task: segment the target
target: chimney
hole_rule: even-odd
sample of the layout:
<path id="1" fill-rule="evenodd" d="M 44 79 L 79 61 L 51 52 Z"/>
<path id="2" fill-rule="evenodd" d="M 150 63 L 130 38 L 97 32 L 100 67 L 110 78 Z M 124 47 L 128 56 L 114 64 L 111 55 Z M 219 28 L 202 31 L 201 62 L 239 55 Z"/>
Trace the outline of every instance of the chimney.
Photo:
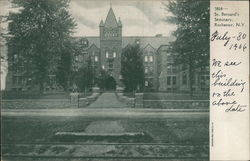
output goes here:
<path id="1" fill-rule="evenodd" d="M 156 34 L 155 37 L 162 37 L 162 34 Z"/>

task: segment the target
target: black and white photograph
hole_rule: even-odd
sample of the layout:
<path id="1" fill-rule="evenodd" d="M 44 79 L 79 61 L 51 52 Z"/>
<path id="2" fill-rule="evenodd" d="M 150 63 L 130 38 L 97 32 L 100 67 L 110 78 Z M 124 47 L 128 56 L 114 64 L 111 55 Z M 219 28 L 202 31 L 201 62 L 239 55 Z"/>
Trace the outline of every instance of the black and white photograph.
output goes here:
<path id="1" fill-rule="evenodd" d="M 204 0 L 102 0 L 0 0 L 0 17 L 1 87 L 1 133 L 2 161 L 78 161 L 82 160 L 95 161 L 137 161 L 141 160 L 150 161 L 164 160 L 175 161 L 209 161 L 209 153 L 210 57 L 210 0 Z"/>

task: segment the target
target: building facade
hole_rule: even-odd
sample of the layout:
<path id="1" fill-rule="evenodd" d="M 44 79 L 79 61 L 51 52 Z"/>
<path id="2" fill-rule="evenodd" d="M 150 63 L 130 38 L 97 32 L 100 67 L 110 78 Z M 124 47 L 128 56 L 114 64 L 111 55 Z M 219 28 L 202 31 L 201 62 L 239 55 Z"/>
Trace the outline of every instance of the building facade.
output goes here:
<path id="1" fill-rule="evenodd" d="M 73 37 L 73 41 L 80 42 L 81 47 L 83 48 L 83 52 L 74 55 L 73 68 L 76 71 L 84 64 L 86 60 L 91 59 L 94 71 L 94 75 L 98 75 L 99 70 L 105 70 L 108 74 L 115 81 L 116 87 L 123 87 L 122 78 L 120 73 L 121 67 L 121 58 L 122 50 L 130 45 L 135 43 L 140 46 L 143 61 L 145 78 L 145 91 L 189 91 L 189 82 L 188 71 L 185 67 L 180 65 L 176 66 L 174 63 L 174 54 L 167 51 L 169 42 L 174 41 L 174 37 L 166 37 L 159 34 L 155 36 L 150 36 L 146 37 L 142 36 L 122 36 L 122 20 L 117 20 L 112 7 L 109 10 L 105 21 L 101 20 L 99 26 L 99 36 L 77 37 Z M 6 90 L 19 90 L 17 91 L 29 90 L 26 85 L 28 83 L 20 79 L 23 77 L 15 74 L 9 70 L 7 78 Z M 207 91 L 209 86 L 208 82 L 209 78 L 207 69 L 206 70 L 197 69 L 195 76 L 195 91 Z M 46 90 L 51 91 L 59 89 L 55 79 L 55 75 L 52 74 L 49 78 L 47 85 L 45 85 Z"/>

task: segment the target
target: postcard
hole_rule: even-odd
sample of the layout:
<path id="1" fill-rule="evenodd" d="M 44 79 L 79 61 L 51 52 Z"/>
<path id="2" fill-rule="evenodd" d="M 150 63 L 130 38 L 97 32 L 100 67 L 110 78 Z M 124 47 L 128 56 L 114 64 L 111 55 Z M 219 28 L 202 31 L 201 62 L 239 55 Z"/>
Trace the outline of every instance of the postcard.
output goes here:
<path id="1" fill-rule="evenodd" d="M 80 160 L 99 161 L 134 161 L 143 160 L 148 161 L 167 160 L 171 161 L 242 160 L 249 160 L 250 143 L 249 136 L 249 1 L 212 0 L 69 0 L 0 0 L 1 30 L 0 40 L 1 66 L 1 161 L 32 161 L 36 160 L 53 161 L 76 161 Z"/>

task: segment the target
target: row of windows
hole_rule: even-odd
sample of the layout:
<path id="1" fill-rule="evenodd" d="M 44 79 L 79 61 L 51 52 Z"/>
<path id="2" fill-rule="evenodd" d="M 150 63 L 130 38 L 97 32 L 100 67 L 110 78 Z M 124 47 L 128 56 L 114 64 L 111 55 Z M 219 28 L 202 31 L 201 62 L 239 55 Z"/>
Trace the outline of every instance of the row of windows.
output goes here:
<path id="1" fill-rule="evenodd" d="M 146 86 L 144 87 L 153 87 L 153 85 L 152 81 L 146 80 L 144 85 Z"/>
<path id="2" fill-rule="evenodd" d="M 153 72 L 153 67 L 145 67 L 144 71 L 146 72 L 144 73 L 148 73 Z"/>
<path id="3" fill-rule="evenodd" d="M 177 67 L 176 66 L 171 64 L 167 64 L 167 72 L 177 72 Z"/>
<path id="4" fill-rule="evenodd" d="M 153 56 L 152 55 L 150 56 L 145 56 L 144 58 L 144 62 L 153 62 Z"/>
<path id="5" fill-rule="evenodd" d="M 201 86 L 205 86 L 209 85 L 209 77 L 207 74 L 206 76 L 202 75 L 201 77 L 200 75 L 200 84 Z M 167 85 L 176 85 L 177 81 L 177 77 L 175 76 L 167 76 Z M 187 85 L 188 81 L 187 75 L 185 74 L 183 74 L 182 77 L 182 85 Z"/>
<path id="6" fill-rule="evenodd" d="M 113 62 L 109 62 L 108 64 L 108 68 L 109 70 L 113 70 Z M 102 69 L 105 69 L 105 67 L 106 66 L 102 65 Z"/>
<path id="7" fill-rule="evenodd" d="M 107 59 L 108 58 L 111 58 L 109 57 L 114 58 L 116 58 L 116 54 L 117 55 L 115 51 L 113 51 L 113 54 L 110 54 L 107 50 L 105 55 Z"/>
<path id="8" fill-rule="evenodd" d="M 177 81 L 177 77 L 175 76 L 167 76 L 167 85 L 176 85 Z"/>
<path id="9" fill-rule="evenodd" d="M 104 36 L 107 37 L 117 37 L 118 35 L 118 33 L 116 32 L 109 31 L 111 32 L 105 32 Z"/>

